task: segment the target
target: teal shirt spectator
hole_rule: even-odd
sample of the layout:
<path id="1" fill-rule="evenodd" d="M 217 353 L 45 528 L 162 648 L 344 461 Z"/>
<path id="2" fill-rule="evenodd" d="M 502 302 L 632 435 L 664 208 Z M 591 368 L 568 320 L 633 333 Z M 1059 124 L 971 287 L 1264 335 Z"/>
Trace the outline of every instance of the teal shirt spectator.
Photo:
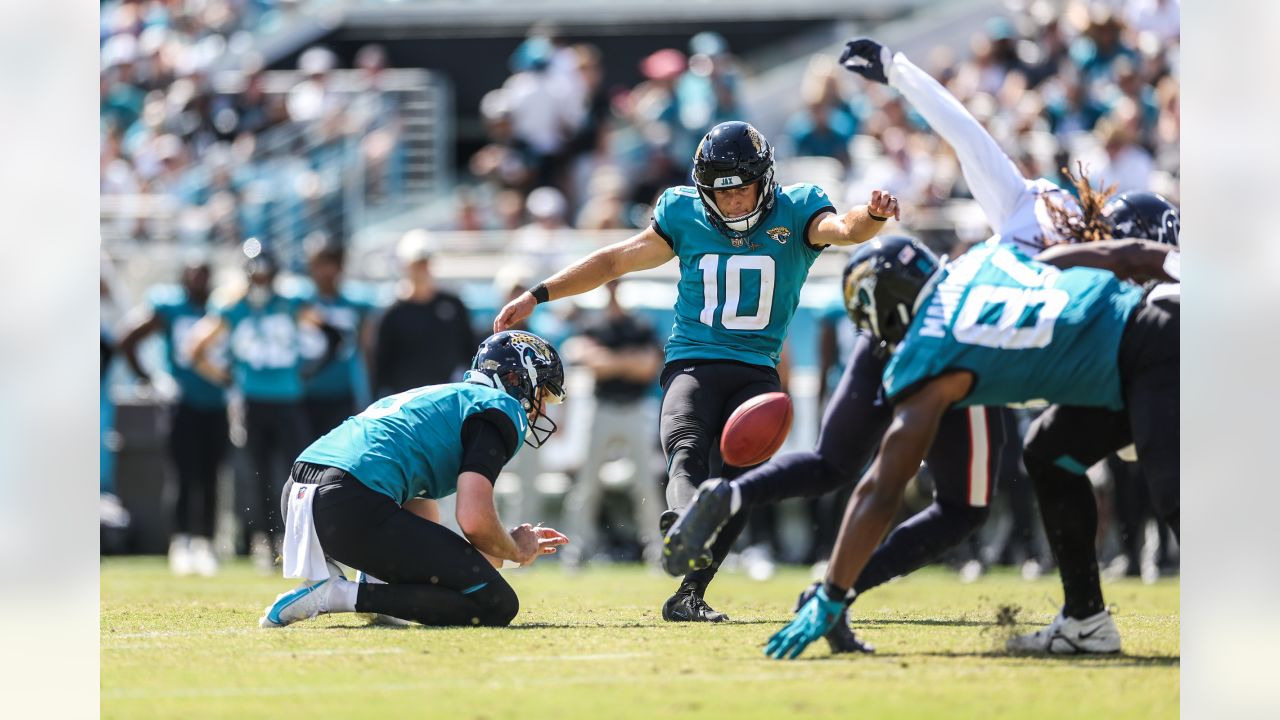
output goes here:
<path id="1" fill-rule="evenodd" d="M 248 400 L 275 402 L 299 401 L 303 395 L 302 365 L 303 361 L 303 335 L 300 331 L 297 316 L 303 304 L 299 298 L 274 293 L 262 305 L 256 305 L 246 297 L 218 309 L 217 313 L 227 324 L 229 331 L 229 349 L 232 380 Z M 318 357 L 324 350 L 310 353 Z"/>
<path id="2" fill-rule="evenodd" d="M 518 401 L 505 391 L 473 383 L 451 383 L 417 388 L 381 399 L 314 442 L 298 457 L 298 461 L 330 466 L 345 470 L 365 485 L 386 495 L 401 505 L 413 498 L 439 499 L 456 493 L 463 452 L 461 433 L 464 421 L 471 415 L 491 409 L 498 409 L 511 419 L 517 433 L 517 454 L 528 429 L 528 420 Z"/>
<path id="3" fill-rule="evenodd" d="M 849 144 L 858 131 L 858 124 L 852 113 L 843 108 L 826 110 L 823 126 L 820 127 L 810 112 L 802 112 L 793 116 L 786 126 L 786 132 L 796 156 L 818 156 L 835 158 L 847 163 L 849 156 Z"/>
<path id="4" fill-rule="evenodd" d="M 371 301 L 345 289 L 332 298 L 313 293 L 308 298 L 309 305 L 319 313 L 326 323 L 338 331 L 342 339 L 342 344 L 335 358 L 319 369 L 305 384 L 305 393 L 307 397 L 334 399 L 353 396 L 363 400 L 368 396 L 365 364 L 360 353 L 360 330 L 376 308 Z"/>
<path id="5" fill-rule="evenodd" d="M 951 370 L 968 370 L 974 375 L 974 386 L 959 406 L 1041 403 L 1124 409 L 1117 357 L 1125 324 L 1144 292 L 1142 288 L 1120 281 L 1110 272 L 1088 268 L 1060 269 L 1028 259 L 1014 248 L 983 243 L 946 267 L 936 288 L 925 298 L 883 376 L 886 395 L 891 399 L 929 379 Z"/>
<path id="6" fill-rule="evenodd" d="M 179 387 L 181 402 L 196 408 L 211 410 L 222 408 L 226 405 L 225 392 L 221 387 L 207 380 L 194 370 L 190 349 L 190 335 L 192 327 L 206 314 L 207 308 L 192 302 L 184 288 L 174 285 L 154 287 L 147 296 L 154 315 L 162 324 L 162 335 L 169 372 Z M 225 350 L 225 343 L 219 343 L 212 354 L 219 361 Z"/>
<path id="7" fill-rule="evenodd" d="M 653 223 L 656 231 L 670 243 L 679 261 L 680 272 L 673 330 L 665 348 L 667 363 L 682 359 L 727 360 L 771 367 L 776 366 L 787 331 L 798 306 L 800 290 L 822 248 L 809 245 L 805 234 L 811 220 L 822 212 L 835 212 L 823 189 L 806 183 L 775 189 L 776 205 L 748 237 L 734 241 L 719 232 L 708 220 L 699 193 L 690 185 L 667 189 L 655 205 Z"/>

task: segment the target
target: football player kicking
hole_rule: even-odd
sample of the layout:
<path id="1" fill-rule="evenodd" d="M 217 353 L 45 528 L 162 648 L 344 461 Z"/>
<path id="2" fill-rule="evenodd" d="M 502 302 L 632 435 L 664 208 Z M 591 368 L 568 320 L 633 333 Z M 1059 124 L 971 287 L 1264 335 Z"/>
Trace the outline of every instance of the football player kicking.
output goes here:
<path id="1" fill-rule="evenodd" d="M 765 652 L 776 658 L 794 658 L 831 627 L 845 607 L 843 599 L 859 577 L 901 503 L 903 491 L 931 445 L 947 408 L 1043 401 L 1055 404 L 1035 424 L 1027 437 L 1027 468 L 1038 490 L 1059 481 L 1068 487 L 1052 493 L 1042 508 L 1053 549 L 1061 565 L 1066 601 L 1063 611 L 1047 629 L 1009 641 L 1009 649 L 1059 652 L 1118 653 L 1120 636 L 1102 603 L 1092 539 L 1097 515 L 1083 469 L 1133 441 L 1159 511 L 1176 531 L 1178 524 L 1178 441 L 1179 300 L 1177 284 L 1154 285 L 1150 290 L 1121 281 L 1116 274 L 1084 265 L 1105 266 L 1131 279 L 1174 280 L 1170 245 L 1141 241 L 1114 241 L 1053 247 L 1034 262 L 1015 249 L 997 245 L 978 247 L 945 267 L 914 239 L 894 238 L 855 251 L 845 272 L 845 298 L 854 323 L 895 350 L 882 378 L 886 396 L 895 406 L 880 452 L 850 500 L 825 581 L 803 605 L 791 623 L 769 639 Z"/>
<path id="2" fill-rule="evenodd" d="M 373 613 L 434 626 L 507 626 L 520 608 L 515 592 L 496 570 L 506 560 L 526 566 L 569 540 L 555 530 L 523 524 L 508 531 L 502 526 L 493 502 L 493 482 L 523 442 L 538 448 L 556 428 L 544 414 L 544 404 L 564 401 L 562 364 L 552 345 L 528 332 L 503 332 L 484 340 L 463 382 L 422 387 L 383 398 L 311 444 L 297 459 L 281 499 L 287 524 L 284 564 L 285 577 L 304 577 L 303 585 L 278 596 L 259 621 L 262 628 L 277 628 L 324 613 L 349 612 Z M 457 521 L 466 539 L 428 518 L 439 518 L 434 501 L 457 492 Z M 380 578 L 384 584 L 349 582 L 332 561 L 340 562 Z"/>
<path id="3" fill-rule="evenodd" d="M 940 135 L 955 148 L 967 183 L 996 233 L 979 248 L 1006 245 L 1034 255 L 1050 244 L 1114 237 L 1148 238 L 1177 245 L 1177 209 L 1155 193 L 1126 193 L 1105 204 L 1106 196 L 1088 188 L 1087 177 L 1077 180 L 1077 191 L 1090 200 L 1085 209 L 1052 181 L 1026 179 L 983 127 L 946 89 L 900 54 L 895 54 L 871 39 L 850 40 L 840 61 L 851 71 L 898 89 Z M 860 332 L 841 380 L 826 409 L 815 450 L 785 455 L 730 482 L 707 485 L 666 537 L 666 567 L 672 574 L 707 563 L 706 548 L 729 518 L 741 509 L 793 497 L 822 495 L 846 483 L 854 483 L 872 459 L 892 418 L 892 408 L 880 391 L 880 380 L 889 358 L 879 339 Z M 1015 416 L 1007 407 L 955 407 L 944 414 L 927 458 L 936 488 L 933 503 L 895 528 L 859 575 L 853 596 L 930 563 L 982 526 L 987 517 L 993 488 L 1015 471 L 1020 447 Z M 869 651 L 841 620 L 826 637 L 834 652 Z"/>
<path id="4" fill-rule="evenodd" d="M 584 293 L 626 273 L 653 268 L 679 257 L 680 271 L 673 332 L 665 347 L 665 367 L 660 378 L 663 394 L 659 435 L 668 466 L 663 532 L 708 477 L 725 421 L 737 406 L 756 395 L 781 390 L 776 367 L 781 346 L 798 304 L 800 289 L 814 261 L 825 246 L 863 243 L 877 234 L 889 217 L 899 217 L 896 197 L 874 191 L 869 204 L 838 215 L 823 190 L 808 183 L 780 188 L 775 181 L 773 149 L 761 134 L 748 123 L 734 121 L 718 124 L 701 140 L 693 160 L 692 185 L 668 188 L 656 203 L 651 226 L 627 240 L 598 250 L 544 281 L 500 310 L 493 327 L 498 332 L 529 316 L 536 304 Z M 675 594 L 663 605 L 662 616 L 667 621 L 718 622 L 727 618 L 707 605 L 703 595 L 746 520 L 736 517 L 716 539 L 708 566 L 687 574 Z M 724 467 L 725 477 L 736 477 L 743 468 Z"/>

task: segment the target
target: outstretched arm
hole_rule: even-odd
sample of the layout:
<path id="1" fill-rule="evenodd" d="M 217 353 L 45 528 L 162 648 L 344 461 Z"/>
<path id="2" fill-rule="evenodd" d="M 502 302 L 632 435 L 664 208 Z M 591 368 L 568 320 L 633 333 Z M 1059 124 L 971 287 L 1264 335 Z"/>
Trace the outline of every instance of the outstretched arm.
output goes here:
<path id="1" fill-rule="evenodd" d="M 1168 282 L 1178 282 L 1179 278 L 1174 275 L 1169 261 L 1171 255 L 1177 256 L 1178 251 L 1170 245 L 1136 239 L 1122 239 L 1087 243 L 1056 245 L 1039 254 L 1036 260 L 1064 269 L 1072 267 L 1091 267 L 1107 270 L 1121 278 L 1142 282 L 1153 280 Z"/>
<path id="2" fill-rule="evenodd" d="M 893 420 L 885 435 L 879 455 L 856 489 L 848 505 L 827 574 L 827 585 L 847 592 L 888 530 L 899 507 L 905 487 L 918 470 L 934 439 L 942 416 L 949 407 L 967 394 L 972 384 L 972 377 L 967 373 L 951 373 L 934 379 L 896 406 Z"/>
<path id="3" fill-rule="evenodd" d="M 657 267 L 675 257 L 673 249 L 651 226 L 630 238 L 600 249 L 555 274 L 539 285 L 547 293 L 544 302 L 587 292 L 626 273 Z M 500 311 L 493 324 L 493 332 L 502 332 L 529 316 L 539 301 L 531 290 L 511 301 Z"/>
<path id="4" fill-rule="evenodd" d="M 948 142 L 956 152 L 967 184 L 994 229 L 999 233 L 1027 191 L 1028 183 L 1008 156 L 985 129 L 950 92 L 932 77 L 909 61 L 903 53 L 895 53 L 873 40 L 859 38 L 848 42 L 841 60 L 847 69 L 875 81 L 886 83 L 899 91 L 924 118 L 935 132 Z"/>
<path id="5" fill-rule="evenodd" d="M 873 189 L 869 204 L 855 207 L 843 214 L 826 213 L 814 220 L 808 230 L 808 241 L 810 245 L 818 246 L 827 245 L 849 245 L 862 243 L 872 238 L 882 229 L 889 218 L 900 219 L 900 209 L 896 197 L 884 191 Z"/>

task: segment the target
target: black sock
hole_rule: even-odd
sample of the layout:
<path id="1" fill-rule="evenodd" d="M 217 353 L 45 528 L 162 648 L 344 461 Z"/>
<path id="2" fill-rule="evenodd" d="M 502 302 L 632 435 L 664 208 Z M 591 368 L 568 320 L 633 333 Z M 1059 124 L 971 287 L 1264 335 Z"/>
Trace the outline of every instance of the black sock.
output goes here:
<path id="1" fill-rule="evenodd" d="M 935 503 L 909 518 L 892 531 L 874 552 L 853 587 L 857 594 L 863 593 L 896 577 L 908 574 L 935 560 L 947 550 L 956 546 L 984 523 L 988 514 L 987 508 Z"/>
<path id="2" fill-rule="evenodd" d="M 1095 544 L 1097 529 L 1097 506 L 1088 476 L 1069 472 L 1051 463 L 1038 461 L 1029 456 L 1026 460 L 1029 473 L 1034 483 L 1048 542 L 1058 563 L 1064 594 L 1064 614 L 1068 617 L 1079 619 L 1091 616 L 1105 609 L 1100 583 Z"/>
<path id="3" fill-rule="evenodd" d="M 793 497 L 817 497 L 834 489 L 844 482 L 853 482 L 855 469 L 843 474 L 831 466 L 819 455 L 811 451 L 784 454 L 765 464 L 743 474 L 734 480 L 740 489 L 744 508 L 758 505 L 774 503 Z"/>

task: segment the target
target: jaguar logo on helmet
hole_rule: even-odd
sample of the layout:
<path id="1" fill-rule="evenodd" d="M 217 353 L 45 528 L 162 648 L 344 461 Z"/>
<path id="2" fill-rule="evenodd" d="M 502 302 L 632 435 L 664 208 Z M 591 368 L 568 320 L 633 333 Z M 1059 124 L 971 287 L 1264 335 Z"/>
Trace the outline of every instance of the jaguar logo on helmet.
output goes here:
<path id="1" fill-rule="evenodd" d="M 749 138 L 757 152 L 762 151 L 763 140 L 759 132 L 752 126 L 748 124 L 747 127 L 747 131 Z"/>

